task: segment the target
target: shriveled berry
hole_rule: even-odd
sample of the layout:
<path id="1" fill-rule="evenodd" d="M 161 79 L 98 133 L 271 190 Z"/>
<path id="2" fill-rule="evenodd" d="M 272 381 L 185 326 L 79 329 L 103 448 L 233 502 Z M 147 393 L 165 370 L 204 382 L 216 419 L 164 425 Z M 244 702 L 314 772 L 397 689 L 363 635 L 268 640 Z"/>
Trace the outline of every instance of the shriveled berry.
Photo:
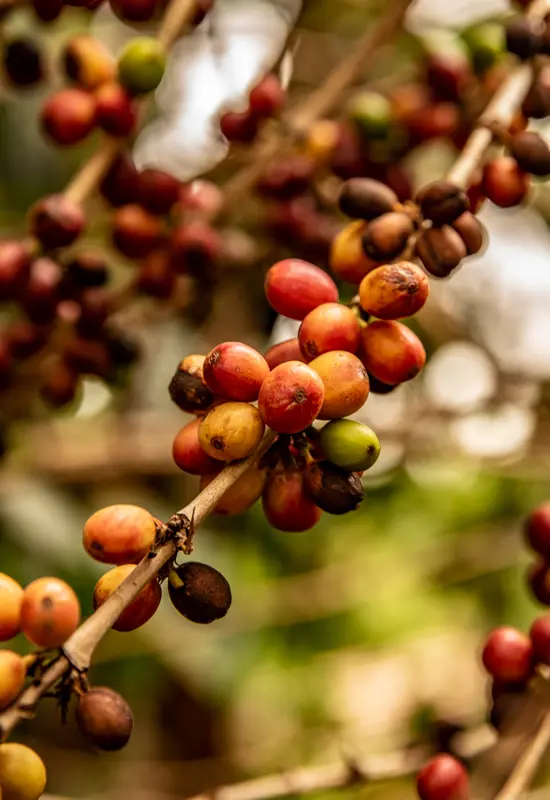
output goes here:
<path id="1" fill-rule="evenodd" d="M 550 665 L 550 613 L 536 619 L 533 623 L 530 629 L 530 637 L 533 647 L 535 662 Z"/>
<path id="2" fill-rule="evenodd" d="M 419 772 L 417 778 L 417 788 L 421 800 L 470 800 L 470 792 L 468 775 L 463 765 L 451 755 L 445 754 L 439 754 L 430 759 Z"/>
<path id="3" fill-rule="evenodd" d="M 523 17 L 518 17 L 509 21 L 506 25 L 505 31 L 506 41 L 506 46 L 509 52 L 517 56 L 522 60 L 526 60 L 536 55 L 541 44 L 541 29 L 533 20 Z"/>
<path id="4" fill-rule="evenodd" d="M 17 87 L 25 87 L 34 86 L 44 78 L 44 68 L 42 54 L 34 42 L 30 39 L 19 37 L 5 42 L 3 53 L 3 65 L 4 73 L 9 83 Z"/>
<path id="5" fill-rule="evenodd" d="M 458 233 L 466 248 L 467 255 L 472 255 L 479 252 L 483 247 L 485 243 L 485 230 L 481 222 L 470 212 L 465 212 L 453 222 L 451 227 Z"/>
<path id="6" fill-rule="evenodd" d="M 170 579 L 168 587 L 169 595 L 173 605 L 184 617 L 193 622 L 201 624 L 208 624 L 222 618 L 227 614 L 232 602 L 231 591 L 229 584 L 222 574 L 211 566 L 197 562 L 187 562 L 175 568 L 176 577 Z"/>
<path id="7" fill-rule="evenodd" d="M 11 300 L 18 298 L 25 287 L 30 273 L 30 255 L 28 249 L 24 243 L 13 240 L 2 240 L 0 243 L 0 301 Z"/>
<path id="8" fill-rule="evenodd" d="M 305 364 L 297 361 L 287 361 L 274 368 L 265 379 L 260 390 L 258 405 L 262 417 L 266 425 L 281 433 L 297 433 L 308 427 L 317 417 L 322 407 L 324 398 L 324 386 L 319 374 Z"/>
<path id="9" fill-rule="evenodd" d="M 264 355 L 266 361 L 271 370 L 283 363 L 290 361 L 300 361 L 305 362 L 298 338 L 293 338 L 276 344 L 269 348 Z"/>
<path id="10" fill-rule="evenodd" d="M 298 336 L 301 349 L 307 360 L 311 360 L 324 353 L 335 350 L 341 350 L 353 353 L 357 351 L 360 340 L 360 326 L 356 314 L 348 307 L 338 303 L 327 303 L 319 306 L 308 314 L 301 323 Z"/>
<path id="11" fill-rule="evenodd" d="M 139 628 L 152 618 L 160 604 L 162 593 L 158 579 L 154 578 L 145 585 L 134 599 L 121 614 L 113 625 L 113 629 L 120 632 L 128 632 Z M 101 577 L 94 588 L 93 595 L 93 604 L 94 610 L 100 608 L 103 604 L 116 590 L 120 585 L 137 567 L 133 564 L 128 564 L 115 567 Z"/>
<path id="12" fill-rule="evenodd" d="M 368 178 L 352 178 L 345 182 L 342 188 L 339 199 L 339 206 L 342 212 L 351 217 L 370 221 L 382 215 L 393 211 L 398 202 L 398 198 L 394 191 L 379 181 Z"/>
<path id="13" fill-rule="evenodd" d="M 228 402 L 215 407 L 209 411 L 201 421 L 199 428 L 199 442 L 208 455 L 220 461 L 230 461 L 247 457 L 257 448 L 263 436 L 265 427 L 258 409 L 248 403 L 240 402 Z"/>
<path id="14" fill-rule="evenodd" d="M 19 694 L 23 687 L 26 675 L 26 667 L 23 658 L 18 654 L 9 650 L 0 650 L 0 709 L 3 709 L 12 703 Z M 0 776 L 0 786 L 1 784 L 1 774 Z"/>
<path id="15" fill-rule="evenodd" d="M 106 83 L 114 81 L 116 77 L 116 63 L 108 48 L 99 40 L 89 35 L 82 34 L 72 37 L 65 48 L 62 56 L 65 73 L 70 79 L 84 88 L 93 90 Z"/>
<path id="16" fill-rule="evenodd" d="M 255 464 L 225 492 L 214 509 L 216 513 L 230 516 L 240 514 L 249 509 L 261 496 L 267 479 L 267 470 Z M 210 474 L 204 474 L 201 478 L 200 487 L 202 492 L 220 472 L 219 461 L 216 471 Z"/>
<path id="17" fill-rule="evenodd" d="M 133 259 L 144 257 L 153 251 L 161 243 L 163 232 L 163 223 L 158 217 L 152 215 L 139 205 L 131 204 L 122 207 L 114 214 L 112 224 L 112 237 L 115 247 L 126 256 Z"/>
<path id="18" fill-rule="evenodd" d="M 130 706 L 120 694 L 107 687 L 94 687 L 79 697 L 78 703 L 75 714 L 77 724 L 81 732 L 90 742 L 101 750 L 110 751 L 117 751 L 123 748 L 129 741 L 133 727 L 133 716 Z"/>
<path id="19" fill-rule="evenodd" d="M 423 306 L 427 299 L 429 288 L 427 276 L 421 268 L 411 262 L 403 261 L 398 263 L 381 266 L 369 273 L 362 281 L 359 288 L 360 303 L 363 310 L 372 315 L 381 319 L 398 319 L 413 315 Z"/>
<path id="20" fill-rule="evenodd" d="M 269 523 L 278 530 L 286 532 L 297 533 L 311 529 L 321 519 L 322 511 L 305 491 L 303 473 L 298 470 L 275 470 L 269 475 L 262 497 L 262 504 L 265 515 Z"/>
<path id="21" fill-rule="evenodd" d="M 263 119 L 275 116 L 281 110 L 284 105 L 286 97 L 286 93 L 278 76 L 274 73 L 270 73 L 262 78 L 259 82 L 251 91 L 249 97 L 249 104 L 250 112 L 256 119 Z"/>
<path id="22" fill-rule="evenodd" d="M 265 280 L 265 291 L 268 302 L 278 313 L 292 319 L 301 320 L 312 310 L 323 303 L 338 301 L 338 290 L 332 279 L 322 270 L 314 265 L 302 260 L 292 258 L 278 262 L 268 270 Z"/>
<path id="23" fill-rule="evenodd" d="M 40 647 L 52 648 L 61 646 L 77 628 L 80 618 L 80 606 L 77 596 L 69 585 L 63 581 L 56 578 L 45 577 L 35 580 L 25 588 L 21 608 L 21 629 L 29 641 Z"/>
<path id="24" fill-rule="evenodd" d="M 133 99 L 117 81 L 101 85 L 95 92 L 96 106 L 96 118 L 98 126 L 108 134 L 114 137 L 128 137 L 135 128 L 137 121 L 137 108 Z"/>
<path id="25" fill-rule="evenodd" d="M 540 560 L 530 568 L 527 575 L 527 579 L 534 596 L 538 602 L 544 605 L 550 606 L 550 567 L 545 560 Z"/>
<path id="26" fill-rule="evenodd" d="M 484 166 L 482 182 L 482 189 L 487 198 L 496 205 L 502 208 L 509 208 L 520 204 L 526 196 L 530 187 L 530 178 L 519 166 L 515 158 L 508 156 L 501 156 L 490 160 Z"/>
<path id="27" fill-rule="evenodd" d="M 20 622 L 21 606 L 23 598 L 23 588 L 12 578 L 4 573 L 0 573 L 0 641 L 4 642 L 14 637 L 20 630 Z"/>
<path id="28" fill-rule="evenodd" d="M 157 528 L 153 516 L 145 509 L 138 506 L 122 504 L 105 507 L 94 513 L 85 523 L 83 531 L 83 545 L 86 552 L 96 560 L 104 563 L 120 565 L 139 562 L 149 551 L 155 540 Z"/>
<path id="29" fill-rule="evenodd" d="M 424 218 L 429 219 L 436 225 L 450 224 L 462 214 L 469 209 L 469 202 L 466 194 L 463 189 L 446 180 L 438 180 L 428 184 L 419 191 L 415 199 L 420 208 Z"/>
<path id="30" fill-rule="evenodd" d="M 319 419 L 339 419 L 355 413 L 363 406 L 367 399 L 369 392 L 369 381 L 367 371 L 358 357 L 351 353 L 344 351 L 337 350 L 321 354 L 308 365 L 318 374 L 324 384 L 324 398 L 322 407 L 318 415 Z"/>
<path id="31" fill-rule="evenodd" d="M 343 280 L 358 286 L 367 273 L 379 266 L 378 262 L 367 256 L 363 248 L 363 237 L 367 229 L 367 224 L 359 219 L 348 224 L 333 238 L 330 253 L 330 267 L 336 276 Z"/>
<path id="32" fill-rule="evenodd" d="M 364 493 L 361 481 L 355 472 L 348 472 L 337 467 L 327 461 L 314 462 L 307 467 L 304 473 L 304 484 L 307 491 L 318 506 L 328 513 L 337 515 L 344 514 L 357 509 L 363 500 Z"/>
<path id="33" fill-rule="evenodd" d="M 361 331 L 361 343 L 359 355 L 368 372 L 384 384 L 391 386 L 395 386 L 412 379 L 422 370 L 426 360 L 426 353 L 421 341 L 412 330 L 402 323 L 396 321 L 376 320 Z"/>
<path id="34" fill-rule="evenodd" d="M 103 256 L 98 252 L 91 250 L 84 250 L 76 253 L 66 265 L 66 273 L 71 283 L 79 289 L 98 288 L 104 286 L 108 279 L 109 273 L 107 264 Z"/>
<path id="35" fill-rule="evenodd" d="M 533 647 L 530 638 L 515 628 L 503 626 L 492 631 L 486 641 L 482 655 L 483 663 L 486 669 L 495 679 L 506 682 L 524 682 L 531 676 L 533 669 Z"/>
<path id="36" fill-rule="evenodd" d="M 174 461 L 178 467 L 189 474 L 198 475 L 205 475 L 214 471 L 218 468 L 219 462 L 212 458 L 203 450 L 198 437 L 199 420 L 193 420 L 180 430 L 173 441 L 172 453 Z"/>
<path id="37" fill-rule="evenodd" d="M 528 543 L 533 550 L 546 558 L 550 558 L 550 501 L 540 505 L 532 511 L 525 523 L 525 537 Z"/>
<path id="38" fill-rule="evenodd" d="M 49 97 L 43 106 L 40 117 L 43 130 L 52 141 L 59 145 L 70 146 L 77 144 L 84 140 L 94 128 L 96 123 L 96 102 L 94 96 L 87 91 L 79 88 L 67 88 L 59 91 Z"/>
<path id="39" fill-rule="evenodd" d="M 30 226 L 31 232 L 41 243 L 46 250 L 50 250 L 69 246 L 79 237 L 86 227 L 86 219 L 82 207 L 61 194 L 53 194 L 39 201 L 33 206 L 30 212 Z"/>
<path id="40" fill-rule="evenodd" d="M 174 291 L 176 284 L 176 275 L 172 266 L 169 251 L 161 248 L 153 251 L 140 263 L 137 279 L 137 287 L 142 293 L 158 299 L 167 299 L 171 297 Z"/>
<path id="41" fill-rule="evenodd" d="M 318 438 L 319 445 L 327 459 L 338 467 L 351 472 L 359 472 L 369 469 L 378 459 L 380 452 L 380 443 L 374 431 L 362 423 L 352 420 L 343 419 L 330 422 L 323 427 Z"/>
<path id="42" fill-rule="evenodd" d="M 253 348 L 240 342 L 224 342 L 216 347 L 206 356 L 203 367 L 204 380 L 213 393 L 225 399 L 248 402 L 255 401 L 258 397 L 262 383 L 269 373 L 269 367 L 264 357 Z"/>
<path id="43" fill-rule="evenodd" d="M 516 134 L 511 137 L 508 143 L 508 148 L 511 154 L 515 159 L 519 167 L 524 171 L 533 175 L 543 177 L 550 175 L 550 148 L 547 142 L 539 134 L 529 131 L 525 131 Z"/>
<path id="44" fill-rule="evenodd" d="M 0 783 L 3 800 L 37 800 L 43 793 L 46 783 L 46 770 L 43 762 L 35 751 L 23 744 L 12 742 L 0 744 Z"/>
<path id="45" fill-rule="evenodd" d="M 460 263 L 467 254 L 466 246 L 457 231 L 449 225 L 444 225 L 440 227 L 432 227 L 420 232 L 416 241 L 416 253 L 427 271 L 433 276 L 442 278 L 448 276 Z"/>
<path id="46" fill-rule="evenodd" d="M 120 154 L 113 162 L 110 168 L 107 172 L 100 185 L 100 190 L 104 198 L 114 207 L 121 207 L 135 202 L 139 191 L 139 173 L 135 166 L 127 154 Z"/>
<path id="47" fill-rule="evenodd" d="M 401 212 L 389 212 L 373 220 L 367 227 L 362 238 L 362 245 L 365 252 L 368 257 L 378 262 L 386 262 L 399 256 L 403 251 L 414 229 L 413 223 L 409 215 Z"/>
<path id="48" fill-rule="evenodd" d="M 179 198 L 180 194 L 180 182 L 171 175 L 164 171 L 150 168 L 141 171 L 139 175 L 139 199 L 141 204 L 152 213 L 161 215 L 168 214 Z"/>
<path id="49" fill-rule="evenodd" d="M 121 84 L 132 93 L 137 95 L 144 94 L 154 91 L 158 86 L 163 78 L 166 64 L 165 48 L 159 40 L 151 37 L 136 37 L 129 42 L 121 53 L 118 63 L 118 78 Z"/>
<path id="50" fill-rule="evenodd" d="M 169 386 L 169 393 L 173 402 L 184 411 L 194 414 L 205 414 L 213 405 L 215 401 L 215 396 L 204 380 L 204 366 L 205 356 L 199 355 L 190 355 L 183 359 L 171 380 Z"/>
<path id="51" fill-rule="evenodd" d="M 54 320 L 57 308 L 62 296 L 61 292 L 63 273 L 59 264 L 49 258 L 43 257 L 35 260 L 32 264 L 27 285 L 20 299 L 21 304 L 27 315 L 35 324 L 48 324 Z"/>

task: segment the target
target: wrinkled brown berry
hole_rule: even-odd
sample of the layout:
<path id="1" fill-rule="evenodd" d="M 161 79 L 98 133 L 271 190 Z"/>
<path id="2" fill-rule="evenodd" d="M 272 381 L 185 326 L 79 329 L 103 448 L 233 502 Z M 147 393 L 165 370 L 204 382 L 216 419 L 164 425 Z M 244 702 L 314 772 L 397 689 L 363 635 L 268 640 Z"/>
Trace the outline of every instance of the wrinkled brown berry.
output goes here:
<path id="1" fill-rule="evenodd" d="M 355 472 L 347 472 L 325 461 L 311 463 L 304 472 L 304 486 L 306 490 L 319 507 L 328 513 L 337 515 L 344 514 L 357 509 L 363 500 L 364 494 L 362 483 Z"/>
<path id="2" fill-rule="evenodd" d="M 419 234 L 416 244 L 416 252 L 428 272 L 432 275 L 438 277 L 446 277 L 456 268 L 462 259 L 466 257 L 467 253 L 466 247 L 458 232 L 448 225 L 437 228 L 433 227 L 423 231 Z"/>
<path id="3" fill-rule="evenodd" d="M 196 623 L 205 624 L 211 623 L 225 616 L 230 608 L 232 598 L 229 584 L 222 574 L 208 565 L 196 562 L 188 562 L 174 569 L 181 584 L 176 587 L 171 579 L 168 585 L 170 599 L 177 610 L 189 620 Z"/>
<path id="4" fill-rule="evenodd" d="M 469 210 L 469 201 L 466 194 L 461 188 L 446 180 L 438 180 L 428 184 L 417 193 L 416 200 L 424 217 L 432 221 L 436 225 L 450 224 L 463 213 Z"/>
<path id="5" fill-rule="evenodd" d="M 363 248 L 368 257 L 379 262 L 386 262 L 399 256 L 403 251 L 411 234 L 413 233 L 414 227 L 412 220 L 407 214 L 399 212 L 391 212 L 378 217 L 369 224 L 362 238 Z"/>
<path id="6" fill-rule="evenodd" d="M 120 694 L 107 687 L 95 687 L 80 696 L 76 711 L 76 719 L 78 726 L 83 734 L 92 744 L 105 751 L 117 751 L 124 747 L 129 741 L 133 726 L 133 716 L 129 705 Z"/>
<path id="7" fill-rule="evenodd" d="M 379 181 L 368 178 L 352 178 L 344 183 L 339 199 L 339 206 L 342 212 L 351 217 L 369 221 L 389 212 L 393 211 L 398 201 L 397 195 L 388 187 Z"/>
<path id="8" fill-rule="evenodd" d="M 205 357 L 201 355 L 189 355 L 179 365 L 169 384 L 169 393 L 173 402 L 184 411 L 195 414 L 205 414 L 212 406 L 216 398 L 203 379 L 203 368 Z"/>

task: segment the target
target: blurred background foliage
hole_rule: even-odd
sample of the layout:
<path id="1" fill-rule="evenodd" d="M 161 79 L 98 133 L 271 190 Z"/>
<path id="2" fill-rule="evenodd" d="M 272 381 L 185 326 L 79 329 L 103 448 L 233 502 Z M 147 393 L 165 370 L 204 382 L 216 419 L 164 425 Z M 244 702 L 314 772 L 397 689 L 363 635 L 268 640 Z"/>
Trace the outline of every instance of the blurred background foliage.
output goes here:
<path id="1" fill-rule="evenodd" d="M 227 619 L 203 630 L 182 620 L 166 601 L 152 621 L 134 634 L 109 634 L 100 646 L 90 679 L 123 692 L 135 711 L 135 735 L 122 754 L 103 756 L 89 752 L 72 721 L 60 726 L 53 700 L 42 703 L 36 720 L 21 727 L 20 737 L 36 748 L 49 767 L 49 793 L 70 796 L 180 798 L 221 783 L 310 763 L 326 763 L 343 755 L 381 753 L 409 745 L 425 712 L 475 728 L 487 719 L 486 686 L 478 658 L 483 635 L 498 622 L 527 628 L 535 610 L 523 582 L 529 558 L 521 541 L 522 517 L 549 494 L 550 439 L 547 379 L 550 375 L 548 307 L 550 289 L 544 187 L 537 188 L 532 209 L 481 213 L 493 239 L 484 255 L 467 263 L 455 278 L 434 287 L 432 303 L 418 316 L 418 329 L 432 359 L 423 376 L 386 397 L 370 397 L 363 415 L 381 435 L 383 457 L 365 477 L 366 498 L 361 510 L 345 518 L 326 516 L 314 531 L 296 536 L 270 530 L 259 507 L 235 519 L 210 518 L 197 535 L 194 555 L 221 570 L 230 582 L 235 600 Z M 3 465 L 0 480 L 0 568 L 24 584 L 46 573 L 67 579 L 79 594 L 84 614 L 91 612 L 91 592 L 102 567 L 88 559 L 81 546 L 82 524 L 95 509 L 113 502 L 137 503 L 164 520 L 198 491 L 198 481 L 179 474 L 171 460 L 171 440 L 186 419 L 169 401 L 166 386 L 177 362 L 188 352 L 206 352 L 214 341 L 238 338 L 265 349 L 270 337 L 286 338 L 288 322 L 274 321 L 261 299 L 262 269 L 227 269 L 216 288 L 211 317 L 198 329 L 186 314 L 148 316 L 141 304 L 125 323 L 141 340 L 145 358 L 138 371 L 115 394 L 98 381 L 87 379 L 78 405 L 55 419 L 20 423 L 15 432 L 15 448 Z M 61 154 L 43 142 L 35 122 L 42 91 L 16 97 L 3 87 L 0 106 L 0 225 L 4 236 L 20 231 L 27 206 L 44 193 L 60 189 L 96 142 Z M 295 35 L 292 92 L 298 102 L 348 49 L 350 39 L 373 22 L 385 5 L 364 0 L 314 0 L 306 4 Z M 377 61 L 363 81 L 399 83 L 411 70 L 418 43 L 406 35 Z M 452 155 L 436 141 L 416 156 L 414 173 L 417 184 L 443 173 Z M 89 19 L 72 8 L 44 33 L 53 52 Z M 411 781 L 360 788 L 361 797 L 413 797 Z M 498 5 L 462 4 L 466 18 L 500 12 Z M 9 23 L 13 30 L 34 31 L 31 19 L 23 9 Z M 420 0 L 410 22 L 425 25 L 433 5 Z M 235 167 L 235 157 L 214 173 L 222 179 Z M 104 216 L 96 200 L 98 222 L 89 237 L 99 236 Z M 113 263 L 121 275 L 131 268 L 112 252 Z"/>

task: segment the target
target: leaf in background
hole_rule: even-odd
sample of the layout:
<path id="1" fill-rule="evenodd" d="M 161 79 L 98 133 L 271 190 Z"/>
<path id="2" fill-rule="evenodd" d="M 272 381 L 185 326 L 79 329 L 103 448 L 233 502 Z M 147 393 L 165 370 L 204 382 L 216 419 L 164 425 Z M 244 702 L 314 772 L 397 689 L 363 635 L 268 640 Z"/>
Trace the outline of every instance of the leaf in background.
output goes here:
<path id="1" fill-rule="evenodd" d="M 193 33 L 180 39 L 172 50 L 165 76 L 156 94 L 156 99 L 161 115 L 145 127 L 135 146 L 134 157 L 139 167 L 149 166 L 166 170 L 181 180 L 189 180 L 211 169 L 224 158 L 228 150 L 228 143 L 220 133 L 218 119 L 223 110 L 245 110 L 248 92 L 258 80 L 278 62 L 301 8 L 302 0 L 216 0 L 214 7 L 205 20 Z M 105 10 L 98 21 L 97 35 L 116 50 L 135 33 Z"/>

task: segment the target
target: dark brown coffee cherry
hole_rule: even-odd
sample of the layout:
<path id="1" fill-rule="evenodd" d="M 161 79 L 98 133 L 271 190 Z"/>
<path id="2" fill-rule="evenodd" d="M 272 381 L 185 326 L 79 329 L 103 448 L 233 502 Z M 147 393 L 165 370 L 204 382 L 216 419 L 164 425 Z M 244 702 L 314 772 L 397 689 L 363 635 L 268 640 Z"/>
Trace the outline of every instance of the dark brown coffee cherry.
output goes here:
<path id="1" fill-rule="evenodd" d="M 76 721 L 83 735 L 99 749 L 107 751 L 116 751 L 122 749 L 129 741 L 133 727 L 133 715 L 130 707 L 121 695 L 107 687 L 94 687 L 80 697 L 76 711 Z"/>
<path id="2" fill-rule="evenodd" d="M 170 255 L 167 250 L 159 249 L 149 254 L 140 264 L 137 280 L 137 287 L 140 292 L 146 295 L 159 299 L 167 299 L 171 297 L 175 287 L 176 279 L 175 272 L 172 266 Z"/>
<path id="3" fill-rule="evenodd" d="M 506 40 L 506 46 L 509 52 L 515 55 L 522 60 L 527 60 L 537 54 L 541 45 L 541 31 L 540 26 L 533 21 L 525 17 L 519 17 L 508 22 L 505 28 Z"/>
<path id="4" fill-rule="evenodd" d="M 533 175 L 542 177 L 550 175 L 550 148 L 545 140 L 538 133 L 526 131 L 514 135 L 510 139 L 508 147 L 511 154 L 515 159 L 520 169 Z"/>
<path id="5" fill-rule="evenodd" d="M 431 220 L 435 225 L 439 226 L 451 223 L 469 209 L 469 201 L 467 195 L 461 188 L 446 180 L 438 180 L 428 184 L 417 193 L 416 200 L 425 219 Z"/>
<path id="6" fill-rule="evenodd" d="M 21 37 L 8 42 L 4 45 L 3 60 L 5 76 L 12 85 L 19 87 L 25 87 L 34 86 L 44 78 L 44 72 L 41 53 L 32 40 Z"/>
<path id="7" fill-rule="evenodd" d="M 206 384 L 203 375 L 203 367 L 206 356 L 198 355 L 188 355 L 179 365 L 171 380 L 168 388 L 171 399 L 176 405 L 184 411 L 195 414 L 206 414 L 215 401 L 215 396 Z"/>
<path id="8" fill-rule="evenodd" d="M 421 260 L 426 270 L 433 276 L 442 278 L 448 276 L 458 265 L 467 254 L 466 246 L 458 232 L 448 225 L 440 227 L 433 227 L 423 231 L 419 235 L 416 242 L 416 253 Z"/>
<path id="9" fill-rule="evenodd" d="M 184 617 L 193 622 L 203 624 L 207 624 L 225 616 L 230 608 L 232 598 L 229 584 L 222 574 L 210 566 L 196 562 L 188 562 L 174 569 L 181 585 L 175 586 L 172 581 L 168 585 L 170 598 L 174 606 Z"/>
<path id="10" fill-rule="evenodd" d="M 63 272 L 59 264 L 47 257 L 42 257 L 33 262 L 27 285 L 20 299 L 22 307 L 31 321 L 37 324 L 48 324 L 54 321 L 58 304 L 61 299 L 61 292 Z"/>
<path id="11" fill-rule="evenodd" d="M 41 200 L 30 210 L 30 224 L 31 232 L 41 243 L 46 250 L 51 250 L 68 246 L 74 242 L 86 228 L 86 221 L 84 213 L 81 207 L 67 198 L 62 194 L 54 194 Z"/>
<path id="12" fill-rule="evenodd" d="M 118 330 L 106 330 L 103 334 L 103 339 L 107 349 L 110 359 L 116 367 L 126 368 L 131 366 L 137 362 L 141 354 L 141 349 L 139 344 L 122 331 Z"/>
<path id="13" fill-rule="evenodd" d="M 410 237 L 414 230 L 413 222 L 407 214 L 400 212 L 391 212 L 382 215 L 369 224 L 362 238 L 363 249 L 368 257 L 376 261 L 385 263 L 398 257 L 404 250 Z"/>
<path id="14" fill-rule="evenodd" d="M 334 465 L 327 461 L 311 463 L 304 472 L 304 487 L 318 507 L 330 514 L 341 515 L 357 509 L 360 505 L 364 496 L 363 486 L 359 477 L 355 472 L 348 472 Z"/>
<path id="15" fill-rule="evenodd" d="M 532 84 L 522 104 L 522 113 L 527 118 L 542 119 L 550 115 L 550 65 L 545 65 L 534 75 Z M 548 53 L 550 54 L 550 35 Z"/>
<path id="16" fill-rule="evenodd" d="M 76 253 L 66 266 L 66 274 L 69 279 L 69 283 L 79 289 L 98 288 L 104 286 L 107 282 L 109 275 L 107 264 L 101 254 L 90 250 L 80 252 Z"/>
<path id="17" fill-rule="evenodd" d="M 472 255 L 480 251 L 485 242 L 484 227 L 475 216 L 470 212 L 466 212 L 453 222 L 451 227 L 458 233 L 464 244 L 468 255 Z"/>
<path id="18" fill-rule="evenodd" d="M 368 178 L 352 178 L 344 183 L 339 199 L 339 206 L 341 211 L 348 216 L 369 221 L 394 210 L 398 202 L 398 198 L 394 191 L 379 181 Z"/>

